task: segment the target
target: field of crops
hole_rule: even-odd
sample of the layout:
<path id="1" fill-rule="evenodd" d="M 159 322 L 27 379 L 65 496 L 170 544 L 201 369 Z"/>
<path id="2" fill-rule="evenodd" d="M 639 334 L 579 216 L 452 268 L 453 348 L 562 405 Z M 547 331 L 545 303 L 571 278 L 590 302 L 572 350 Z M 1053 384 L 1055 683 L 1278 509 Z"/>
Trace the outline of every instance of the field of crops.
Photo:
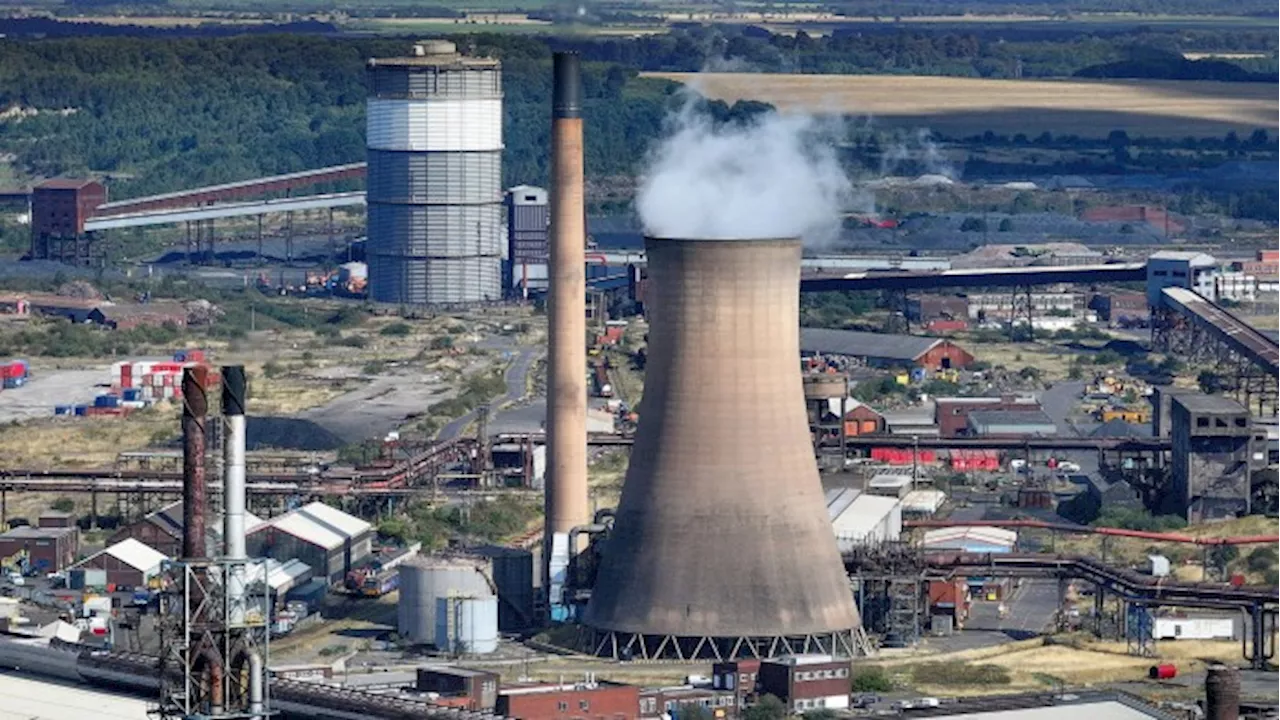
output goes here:
<path id="1" fill-rule="evenodd" d="M 1020 133 L 1033 137 L 1044 131 L 1090 137 L 1107 136 L 1112 130 L 1123 129 L 1131 136 L 1174 137 L 1222 135 L 1233 130 L 1245 136 L 1257 127 L 1275 132 L 1279 105 L 1274 85 L 1263 83 L 1229 83 L 1186 81 L 1007 80 L 924 76 L 846 75 L 800 75 L 752 73 L 648 73 L 652 76 L 690 83 L 708 97 L 730 101 L 749 99 L 772 103 L 780 108 L 870 116 L 876 124 L 929 128 L 948 136 L 969 136 L 989 131 L 1009 135 Z"/>

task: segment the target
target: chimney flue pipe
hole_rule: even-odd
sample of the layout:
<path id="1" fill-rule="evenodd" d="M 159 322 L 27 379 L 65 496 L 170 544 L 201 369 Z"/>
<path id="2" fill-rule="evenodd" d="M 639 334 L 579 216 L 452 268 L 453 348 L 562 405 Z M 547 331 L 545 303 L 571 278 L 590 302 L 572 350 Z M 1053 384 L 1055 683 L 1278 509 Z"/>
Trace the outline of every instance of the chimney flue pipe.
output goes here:
<path id="1" fill-rule="evenodd" d="M 590 522 L 586 473 L 586 402 L 585 239 L 584 163 L 580 59 L 576 53 L 555 53 L 552 119 L 552 145 L 551 230 L 549 254 L 550 277 L 549 290 L 548 468 L 546 487 L 546 531 L 544 557 L 550 558 L 554 536 Z"/>
<path id="2" fill-rule="evenodd" d="M 205 465 L 207 398 L 207 369 L 201 365 L 184 369 L 182 378 L 183 410 L 181 425 L 183 436 L 183 519 L 184 523 L 183 554 L 184 559 L 202 559 L 206 557 L 206 515 L 208 499 Z"/>
<path id="3" fill-rule="evenodd" d="M 246 556 L 245 517 L 246 509 L 246 476 L 245 472 L 246 428 L 245 424 L 246 380 L 243 366 L 223 366 L 222 371 L 222 408 L 225 424 L 224 447 L 224 516 L 223 521 L 224 555 L 228 560 L 243 560 Z M 245 566 L 229 565 L 227 591 L 233 622 L 243 621 L 244 605 Z"/>

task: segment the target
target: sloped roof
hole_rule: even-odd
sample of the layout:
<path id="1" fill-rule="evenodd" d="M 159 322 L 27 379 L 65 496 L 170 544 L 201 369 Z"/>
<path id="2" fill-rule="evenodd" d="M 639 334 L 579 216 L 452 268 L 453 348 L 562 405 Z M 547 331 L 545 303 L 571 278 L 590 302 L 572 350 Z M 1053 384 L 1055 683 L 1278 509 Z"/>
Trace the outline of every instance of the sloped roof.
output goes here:
<path id="1" fill-rule="evenodd" d="M 314 522 L 333 528 L 348 537 L 353 538 L 366 532 L 372 528 L 371 524 L 361 519 L 317 501 L 302 507 L 295 512 L 306 517 Z"/>
<path id="2" fill-rule="evenodd" d="M 135 569 L 145 573 L 157 570 L 162 562 L 168 558 L 164 554 L 133 538 L 127 538 L 96 553 L 77 565 L 83 564 L 101 555 L 106 554 Z"/>
<path id="3" fill-rule="evenodd" d="M 860 539 L 865 536 L 884 520 L 899 504 L 899 499 L 891 497 L 861 494 L 838 517 L 833 518 L 833 530 L 838 537 Z"/>
<path id="4" fill-rule="evenodd" d="M 1101 424 L 1090 433 L 1090 437 L 1101 438 L 1118 438 L 1141 437 L 1149 437 L 1151 433 L 1144 431 L 1141 427 L 1118 418 L 1113 419 Z"/>
<path id="5" fill-rule="evenodd" d="M 319 502 L 314 502 L 262 524 L 262 527 L 269 526 L 327 550 L 332 550 L 373 529 L 370 523 Z"/>
<path id="6" fill-rule="evenodd" d="M 996 527 L 974 526 L 957 526 L 959 527 L 941 528 L 927 531 L 924 536 L 923 543 L 926 548 L 932 547 L 939 548 L 958 548 L 970 543 L 976 543 L 1012 547 L 1016 542 L 1018 534 L 1014 531 Z"/>
<path id="7" fill-rule="evenodd" d="M 859 357 L 867 357 L 909 361 L 915 360 L 943 341 L 941 338 L 907 335 L 887 334 L 817 328 L 802 328 L 800 332 L 800 344 L 802 352 Z"/>

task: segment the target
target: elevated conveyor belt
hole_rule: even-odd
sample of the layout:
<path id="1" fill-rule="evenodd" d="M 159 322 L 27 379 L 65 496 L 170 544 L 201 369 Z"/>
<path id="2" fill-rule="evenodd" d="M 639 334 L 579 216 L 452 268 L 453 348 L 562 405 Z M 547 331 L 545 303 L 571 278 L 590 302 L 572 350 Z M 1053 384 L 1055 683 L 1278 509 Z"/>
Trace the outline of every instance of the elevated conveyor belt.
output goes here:
<path id="1" fill-rule="evenodd" d="M 211 203 L 220 203 L 257 197 L 271 193 L 284 192 L 329 182 L 364 178 L 366 171 L 366 163 L 352 163 L 248 180 L 203 187 L 106 203 L 95 209 L 93 217 L 102 217 L 165 209 L 190 208 Z"/>
<path id="2" fill-rule="evenodd" d="M 365 193 L 361 191 L 246 202 L 227 202 L 186 208 L 163 208 L 106 216 L 93 216 L 85 222 L 85 231 L 94 231 L 171 224 L 184 222 L 234 217 L 254 216 L 263 214 L 331 208 L 365 204 Z"/>
<path id="3" fill-rule="evenodd" d="M 1163 289 L 1161 299 L 1169 308 L 1186 316 L 1191 322 L 1208 331 L 1242 355 L 1261 367 L 1273 376 L 1280 374 L 1280 350 L 1275 341 L 1231 313 L 1189 289 L 1171 287 Z"/>

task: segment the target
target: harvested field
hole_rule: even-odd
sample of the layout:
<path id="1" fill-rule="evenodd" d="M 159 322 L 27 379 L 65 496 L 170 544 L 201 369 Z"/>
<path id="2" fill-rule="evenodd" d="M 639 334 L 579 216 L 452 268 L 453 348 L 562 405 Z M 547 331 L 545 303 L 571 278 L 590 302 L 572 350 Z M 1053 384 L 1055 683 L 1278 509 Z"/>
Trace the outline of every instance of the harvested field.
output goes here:
<path id="1" fill-rule="evenodd" d="M 1045 132 L 1103 138 L 1115 129 L 1124 129 L 1131 136 L 1185 137 L 1222 135 L 1230 131 L 1247 132 L 1259 127 L 1275 131 L 1280 107 L 1273 86 L 1263 83 L 1232 83 L 1165 81 L 1010 80 L 923 76 L 759 74 L 753 73 L 648 73 L 644 74 L 690 84 L 709 97 L 730 102 L 745 99 L 769 102 L 782 109 L 872 116 L 878 124 L 903 127 L 926 127 L 948 136 L 971 136 L 988 130 L 1003 134 L 1022 133 L 1030 137 Z"/>

